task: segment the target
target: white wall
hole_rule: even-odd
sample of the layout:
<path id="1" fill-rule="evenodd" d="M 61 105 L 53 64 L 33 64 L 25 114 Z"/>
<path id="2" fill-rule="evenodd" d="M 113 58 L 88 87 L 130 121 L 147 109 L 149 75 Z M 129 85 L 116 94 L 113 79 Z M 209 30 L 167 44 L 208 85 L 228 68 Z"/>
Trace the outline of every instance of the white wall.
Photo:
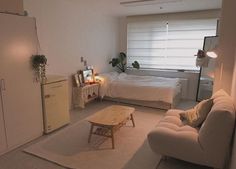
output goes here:
<path id="1" fill-rule="evenodd" d="M 236 46 L 235 49 L 235 56 L 234 65 L 233 80 L 231 94 L 234 100 L 234 104 L 236 105 Z"/>
<path id="2" fill-rule="evenodd" d="M 218 62 L 218 66 L 215 73 L 216 76 L 215 81 L 216 87 L 215 85 L 215 90 L 222 88 L 228 92 L 233 98 L 236 106 L 236 56 L 235 52 L 236 46 L 236 22 L 235 18 L 236 14 L 235 5 L 236 7 L 236 1 L 225 0 L 223 1 L 222 10 L 222 14 L 220 24 L 220 42 L 218 48 L 219 48 L 219 52 L 217 60 Z M 235 169 L 236 167 L 236 133 L 234 133 L 233 146 L 230 169 Z"/>
<path id="3" fill-rule="evenodd" d="M 127 21 L 126 17 L 120 17 L 119 20 L 119 47 L 120 51 L 128 52 L 127 51 Z"/>
<path id="4" fill-rule="evenodd" d="M 220 22 L 220 27 L 218 51 L 218 55 L 215 73 L 214 91 L 216 91 L 222 88 L 223 89 L 230 94 L 231 94 L 232 84 L 234 65 L 234 60 L 236 41 L 235 37 L 236 35 L 236 20 L 232 18 L 236 17 L 235 5 L 236 7 L 236 1 L 224 0 L 222 6 L 222 12 Z"/>
<path id="5" fill-rule="evenodd" d="M 48 59 L 47 74 L 60 74 L 68 76 L 85 67 L 83 65 L 80 61 L 80 57 L 84 57 L 88 61 L 88 65 L 93 65 L 96 72 L 102 72 L 107 71 L 111 68 L 108 62 L 111 57 L 115 57 L 118 52 L 118 48 L 119 44 L 118 39 L 118 19 L 102 11 L 106 10 L 95 5 L 99 4 L 94 1 L 86 0 L 25 0 L 24 3 L 25 9 L 29 12 L 30 16 L 35 16 L 37 20 L 39 40 L 41 45 L 41 50 L 38 52 L 45 54 Z"/>

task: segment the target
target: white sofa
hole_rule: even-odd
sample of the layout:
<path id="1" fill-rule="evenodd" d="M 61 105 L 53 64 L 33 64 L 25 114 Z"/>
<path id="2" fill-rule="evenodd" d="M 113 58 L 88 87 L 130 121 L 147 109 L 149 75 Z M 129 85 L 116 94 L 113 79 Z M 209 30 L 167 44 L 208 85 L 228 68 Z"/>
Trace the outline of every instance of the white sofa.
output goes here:
<path id="1" fill-rule="evenodd" d="M 186 161 L 198 164 L 212 167 L 217 168 L 224 168 L 226 158 L 228 154 L 231 147 L 231 141 L 234 129 L 235 119 L 235 109 L 231 98 L 222 89 L 212 96 L 213 100 L 213 106 L 206 119 L 200 128 L 193 128 L 187 125 L 184 125 L 180 119 L 179 113 L 183 111 L 174 109 L 169 110 L 166 115 L 159 123 L 156 128 L 151 131 L 148 135 L 149 144 L 153 151 L 159 154 L 166 156 L 172 157 Z"/>

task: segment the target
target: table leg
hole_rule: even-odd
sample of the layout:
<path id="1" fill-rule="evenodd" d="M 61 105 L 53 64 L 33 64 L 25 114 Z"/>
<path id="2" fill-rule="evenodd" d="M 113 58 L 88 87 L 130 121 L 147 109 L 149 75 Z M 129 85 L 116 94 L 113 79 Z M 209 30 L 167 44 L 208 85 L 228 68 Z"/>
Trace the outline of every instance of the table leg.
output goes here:
<path id="1" fill-rule="evenodd" d="M 88 143 L 90 143 L 92 134 L 93 133 L 93 129 L 94 125 L 92 123 L 91 126 L 90 131 L 88 139 Z"/>
<path id="2" fill-rule="evenodd" d="M 134 128 L 135 126 L 135 124 L 133 114 L 129 115 L 131 116 L 131 120 Z"/>
<path id="3" fill-rule="evenodd" d="M 110 129 L 111 130 L 111 134 L 112 144 L 112 149 L 116 148 L 115 147 L 114 142 L 114 131 L 112 126 Z"/>

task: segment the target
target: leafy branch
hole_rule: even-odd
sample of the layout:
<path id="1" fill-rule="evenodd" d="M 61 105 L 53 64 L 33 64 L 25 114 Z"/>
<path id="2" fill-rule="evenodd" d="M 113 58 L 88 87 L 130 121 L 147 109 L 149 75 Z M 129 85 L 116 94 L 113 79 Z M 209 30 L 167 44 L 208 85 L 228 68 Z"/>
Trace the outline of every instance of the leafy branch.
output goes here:
<path id="1" fill-rule="evenodd" d="M 127 61 L 127 57 L 125 53 L 123 52 L 121 52 L 117 58 L 112 58 L 112 60 L 108 63 L 112 65 L 112 67 L 117 67 L 119 71 L 124 72 L 125 72 L 126 68 Z M 139 69 L 140 67 L 139 63 L 136 61 L 135 60 L 132 64 L 133 68 Z"/>

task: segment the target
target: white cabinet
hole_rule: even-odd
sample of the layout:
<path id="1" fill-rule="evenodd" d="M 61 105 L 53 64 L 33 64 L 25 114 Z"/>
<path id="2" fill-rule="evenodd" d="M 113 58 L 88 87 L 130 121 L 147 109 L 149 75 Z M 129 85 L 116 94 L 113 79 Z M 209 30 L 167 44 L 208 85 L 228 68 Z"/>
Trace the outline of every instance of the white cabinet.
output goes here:
<path id="1" fill-rule="evenodd" d="M 1 98 L 3 111 L 0 115 L 2 119 L 4 114 L 4 127 L 5 127 L 8 149 L 10 150 L 42 135 L 43 129 L 42 109 L 41 102 L 41 92 L 39 83 L 34 83 L 33 72 L 30 63 L 30 58 L 32 54 L 36 54 L 37 50 L 37 36 L 35 28 L 35 19 L 33 18 L 12 15 L 4 14 L 0 14 L 0 26 L 1 24 L 0 35 L 1 39 L 0 44 L 0 54 L 1 58 L 0 65 L 0 79 L 2 79 L 1 86 Z M 1 129 L 3 124 L 1 123 Z"/>
<path id="2" fill-rule="evenodd" d="M 20 15 L 24 14 L 23 4 L 23 0 L 0 0 L 0 12 L 10 13 L 15 14 L 22 14 Z"/>
<path id="3" fill-rule="evenodd" d="M 43 84 L 42 87 L 43 108 L 44 116 L 44 129 L 45 133 L 48 133 L 53 131 L 69 123 L 70 122 L 69 109 L 68 88 L 68 83 L 67 79 L 64 78 L 66 77 L 56 76 L 47 76 L 47 80 L 46 84 Z"/>
<path id="4" fill-rule="evenodd" d="M 5 128 L 3 114 L 2 110 L 2 106 L 1 99 L 0 100 L 0 155 L 6 151 L 7 147 L 6 137 Z"/>

